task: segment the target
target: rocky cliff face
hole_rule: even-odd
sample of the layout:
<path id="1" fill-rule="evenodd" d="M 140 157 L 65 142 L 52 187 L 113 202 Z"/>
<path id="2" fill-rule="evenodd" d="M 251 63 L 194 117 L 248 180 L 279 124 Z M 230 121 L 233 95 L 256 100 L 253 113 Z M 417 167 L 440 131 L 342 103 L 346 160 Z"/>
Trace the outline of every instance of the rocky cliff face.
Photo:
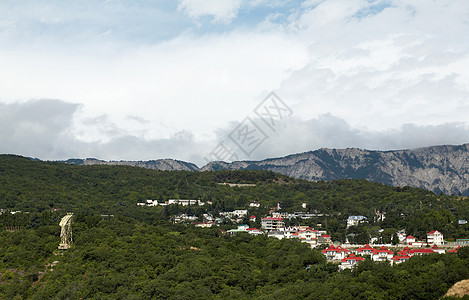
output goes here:
<path id="1" fill-rule="evenodd" d="M 437 146 L 410 150 L 388 151 L 372 151 L 353 148 L 345 149 L 324 149 L 277 158 L 260 161 L 248 161 L 234 162 L 229 164 L 221 162 L 213 162 L 205 166 L 201 170 L 211 170 L 228 169 L 232 170 L 257 169 L 264 169 L 307 180 L 329 180 L 349 178 L 356 179 L 365 179 L 395 186 L 410 186 L 424 188 L 438 193 L 455 194 L 462 193 L 469 196 L 469 144 L 458 146 Z"/>
<path id="2" fill-rule="evenodd" d="M 70 159 L 66 161 L 66 163 L 80 165 L 122 165 L 140 167 L 151 169 L 160 170 L 175 170 L 194 171 L 198 171 L 199 169 L 196 165 L 191 163 L 170 159 L 164 159 L 145 161 L 106 161 L 90 158 L 85 159 Z"/>
<path id="3" fill-rule="evenodd" d="M 259 161 L 239 161 L 231 163 L 219 162 L 211 162 L 200 169 L 195 164 L 169 159 L 165 159 L 150 161 L 130 161 L 109 162 L 93 159 L 70 159 L 67 163 L 90 165 L 95 164 L 120 165 L 127 165 L 162 170 L 182 170 L 191 171 L 220 170 L 224 169 L 233 170 L 248 170 L 259 169 L 268 170 L 294 177 L 309 180 L 330 180 L 350 178 L 355 179 L 365 179 L 394 186 L 407 186 L 420 187 L 437 193 L 442 192 L 446 194 L 458 194 L 469 195 L 469 144 L 458 146 L 437 146 L 408 150 L 386 151 L 372 151 L 353 148 L 345 149 L 324 149 Z"/>

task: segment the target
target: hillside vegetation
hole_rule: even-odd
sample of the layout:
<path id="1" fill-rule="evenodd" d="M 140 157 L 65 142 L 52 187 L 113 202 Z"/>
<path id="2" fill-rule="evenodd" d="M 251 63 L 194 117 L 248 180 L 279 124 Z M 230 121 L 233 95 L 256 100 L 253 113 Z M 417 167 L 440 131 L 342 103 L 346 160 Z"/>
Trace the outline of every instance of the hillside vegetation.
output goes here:
<path id="1" fill-rule="evenodd" d="M 208 172 L 160 171 L 124 166 L 81 166 L 36 161 L 22 157 L 2 155 L 0 159 L 0 208 L 5 210 L 0 216 L 0 299 L 206 299 L 215 298 L 346 299 L 362 298 L 379 299 L 436 299 L 443 296 L 454 283 L 469 278 L 469 249 L 461 248 L 458 254 L 434 255 L 412 258 L 409 262 L 394 266 L 367 261 L 352 271 L 337 272 L 337 265 L 327 263 L 321 253 L 296 240 L 279 240 L 246 235 L 228 236 L 219 230 L 232 228 L 231 223 L 208 229 L 170 223 L 168 217 L 183 212 L 199 215 L 209 211 L 213 213 L 247 207 L 250 201 L 259 201 L 263 207 L 249 212 L 261 216 L 278 203 L 287 211 L 302 211 L 301 204 L 307 203 L 307 210 L 320 212 L 328 215 L 307 221 L 312 227 L 320 223 L 337 241 L 345 237 L 345 220 L 349 214 L 362 214 L 370 217 L 370 223 L 357 229 L 361 232 L 373 231 L 376 227 L 405 229 L 410 233 L 421 237 L 429 229 L 439 229 L 448 237 L 467 237 L 466 227 L 458 227 L 456 219 L 468 217 L 468 201 L 464 198 L 440 196 L 422 189 L 391 187 L 362 180 L 346 180 L 327 182 L 309 182 L 266 171 L 212 171 Z M 60 230 L 58 222 L 66 212 L 73 212 L 73 247 L 56 256 Z M 135 204 L 149 199 L 165 200 L 172 199 L 199 199 L 213 202 L 202 207 L 139 207 Z M 386 211 L 388 217 L 382 222 L 373 222 L 374 210 Z M 216 184 L 221 182 L 256 183 L 251 187 L 232 187 Z M 111 220 L 100 216 L 114 214 Z"/>

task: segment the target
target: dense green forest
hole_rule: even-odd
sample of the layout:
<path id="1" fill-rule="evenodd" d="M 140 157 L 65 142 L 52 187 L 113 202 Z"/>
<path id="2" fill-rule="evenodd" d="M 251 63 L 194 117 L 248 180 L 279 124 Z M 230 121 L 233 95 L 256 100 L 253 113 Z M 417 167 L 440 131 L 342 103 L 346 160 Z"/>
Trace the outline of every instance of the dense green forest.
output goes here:
<path id="1" fill-rule="evenodd" d="M 198 215 L 247 207 L 250 201 L 259 201 L 262 206 L 249 212 L 259 216 L 268 213 L 269 208 L 279 203 L 286 212 L 300 211 L 321 212 L 324 216 L 309 220 L 291 220 L 292 223 L 308 222 L 313 226 L 320 225 L 333 235 L 333 240 L 341 241 L 350 232 L 365 236 L 372 234 L 379 228 L 386 228 L 385 233 L 401 228 L 418 237 L 423 237 L 428 230 L 441 230 L 447 238 L 468 238 L 468 228 L 457 224 L 457 219 L 469 219 L 469 202 L 466 198 L 445 196 L 410 187 L 396 188 L 360 180 L 344 180 L 329 182 L 308 182 L 265 171 L 170 172 L 118 166 L 77 166 L 54 162 L 42 162 L 16 156 L 0 155 L 0 208 L 4 210 L 0 217 L 0 299 L 207 299 L 211 298 L 348 299 L 436 299 L 444 295 L 450 286 L 460 280 L 469 278 L 469 249 L 461 248 L 458 254 L 432 255 L 413 258 L 408 262 L 395 266 L 367 261 L 351 271 L 338 272 L 336 265 L 326 262 L 321 253 L 296 240 L 279 240 L 245 234 L 230 237 L 220 230 L 234 227 L 230 223 L 214 228 L 198 228 L 169 222 L 169 216 L 183 212 Z M 61 252 L 57 250 L 60 232 L 59 221 L 66 212 L 74 212 L 73 229 L 74 242 L 71 249 Z M 213 203 L 202 207 L 139 207 L 135 204 L 150 199 L 163 200 L 172 199 L 199 199 Z M 344 222 L 348 215 L 366 215 L 370 223 L 347 230 Z M 255 183 L 254 187 L 230 187 L 216 184 L 220 182 Z M 387 212 L 385 221 L 374 222 L 373 216 L 376 210 Z M 113 214 L 113 219 L 102 219 L 102 214 Z M 301 208 L 301 203 L 307 203 L 306 209 Z"/>

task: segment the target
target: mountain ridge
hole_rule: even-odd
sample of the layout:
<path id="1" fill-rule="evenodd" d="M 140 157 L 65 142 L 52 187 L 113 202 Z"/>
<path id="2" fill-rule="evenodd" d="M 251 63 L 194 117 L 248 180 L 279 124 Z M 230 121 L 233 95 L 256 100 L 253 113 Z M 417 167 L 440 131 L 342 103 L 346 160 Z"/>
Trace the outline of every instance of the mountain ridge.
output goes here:
<path id="1" fill-rule="evenodd" d="M 171 159 L 164 159 L 145 161 L 112 161 L 108 162 L 95 159 L 69 159 L 64 163 L 91 165 L 96 164 L 119 165 L 127 165 L 162 170 L 208 171 L 225 170 L 267 170 L 297 178 L 315 181 L 321 180 L 352 179 L 364 179 L 393 186 L 409 186 L 423 188 L 437 193 L 469 195 L 469 144 L 461 145 L 442 145 L 400 150 L 369 150 L 357 148 L 348 148 L 342 149 L 324 148 L 286 156 L 255 161 L 255 160 L 236 161 L 231 163 L 219 161 L 210 162 L 200 168 L 193 163 Z"/>

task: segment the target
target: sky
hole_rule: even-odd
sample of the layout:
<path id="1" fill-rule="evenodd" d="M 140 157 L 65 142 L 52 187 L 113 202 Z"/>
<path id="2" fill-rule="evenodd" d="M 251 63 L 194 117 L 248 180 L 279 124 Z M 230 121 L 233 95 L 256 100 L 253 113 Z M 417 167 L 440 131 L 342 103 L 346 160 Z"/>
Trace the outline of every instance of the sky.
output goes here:
<path id="1" fill-rule="evenodd" d="M 325 148 L 344 148 L 355 147 L 376 150 L 406 149 L 436 145 L 469 143 L 469 1 L 465 0 L 250 0 L 140 0 L 85 0 L 81 1 L 57 0 L 0 0 L 0 152 L 52 160 L 92 157 L 105 160 L 148 160 L 170 158 L 193 162 L 200 166 L 212 160 L 256 160 Z"/>

